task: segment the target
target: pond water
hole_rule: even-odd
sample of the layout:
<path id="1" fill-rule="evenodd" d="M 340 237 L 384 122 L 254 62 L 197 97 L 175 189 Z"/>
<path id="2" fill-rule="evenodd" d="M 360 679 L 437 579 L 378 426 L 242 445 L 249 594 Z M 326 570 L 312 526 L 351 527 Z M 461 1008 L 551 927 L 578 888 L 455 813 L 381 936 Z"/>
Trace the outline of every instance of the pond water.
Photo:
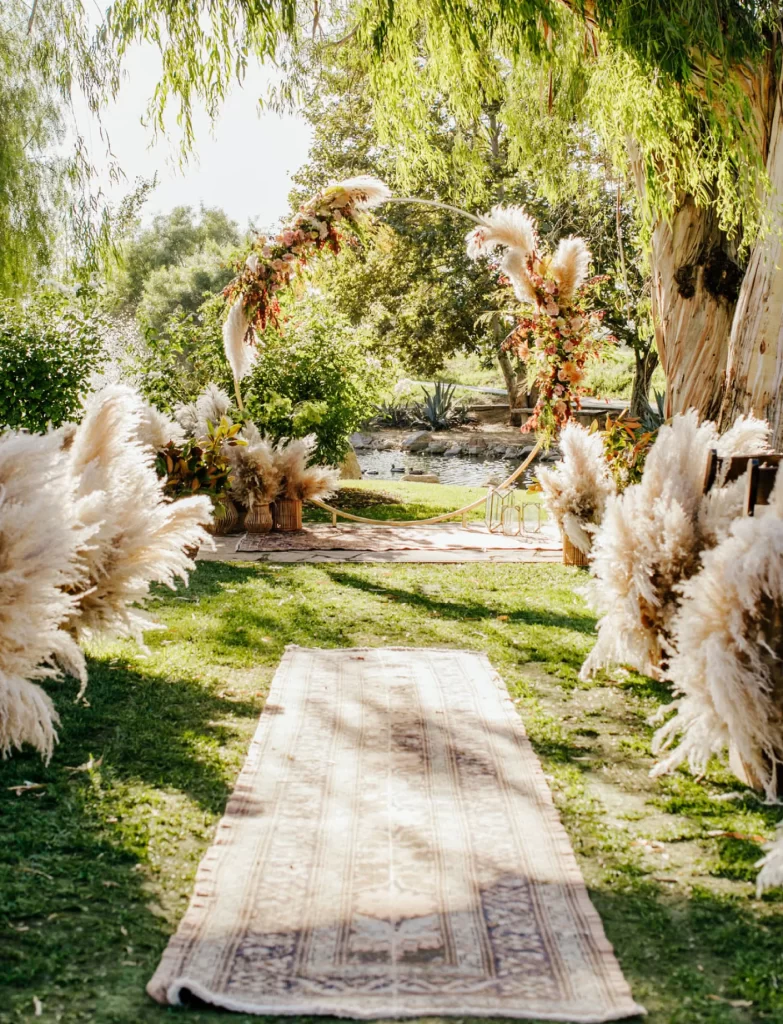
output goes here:
<path id="1" fill-rule="evenodd" d="M 410 473 L 415 470 L 438 475 L 442 484 L 484 487 L 490 480 L 499 483 L 506 479 L 521 464 L 522 459 L 496 459 L 479 456 L 448 456 L 423 453 L 413 454 L 399 450 L 387 451 L 371 449 L 359 449 L 356 454 L 365 479 L 391 480 L 400 479 L 404 473 Z M 532 472 L 528 470 L 518 482 L 517 486 L 525 486 L 533 480 Z"/>

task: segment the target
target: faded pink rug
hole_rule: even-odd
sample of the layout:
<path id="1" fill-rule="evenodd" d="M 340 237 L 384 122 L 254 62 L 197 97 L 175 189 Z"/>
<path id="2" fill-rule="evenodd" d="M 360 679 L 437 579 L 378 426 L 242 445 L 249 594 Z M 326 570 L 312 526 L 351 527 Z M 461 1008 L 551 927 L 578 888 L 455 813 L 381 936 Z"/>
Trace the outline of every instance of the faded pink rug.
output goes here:
<path id="1" fill-rule="evenodd" d="M 479 550 L 561 550 L 562 543 L 553 525 L 544 524 L 540 532 L 523 534 L 519 536 L 505 536 L 501 533 L 490 533 L 483 524 L 470 524 L 466 527 L 453 524 L 433 524 L 422 526 L 390 527 L 362 525 L 324 525 L 306 526 L 301 531 L 293 532 L 242 535 L 236 546 L 236 552 L 303 551 L 323 550 L 334 551 L 370 551 L 423 550 L 446 551 Z"/>
<path id="2" fill-rule="evenodd" d="M 193 899 L 147 990 L 160 1003 L 177 1004 L 192 995 L 224 1009 L 260 1014 L 333 1015 L 360 1018 L 443 1016 L 499 1016 L 591 1024 L 640 1014 L 591 903 L 538 762 L 505 687 L 483 655 L 446 649 L 313 650 L 290 648 L 280 664 L 245 765 L 216 836 L 199 869 Z"/>

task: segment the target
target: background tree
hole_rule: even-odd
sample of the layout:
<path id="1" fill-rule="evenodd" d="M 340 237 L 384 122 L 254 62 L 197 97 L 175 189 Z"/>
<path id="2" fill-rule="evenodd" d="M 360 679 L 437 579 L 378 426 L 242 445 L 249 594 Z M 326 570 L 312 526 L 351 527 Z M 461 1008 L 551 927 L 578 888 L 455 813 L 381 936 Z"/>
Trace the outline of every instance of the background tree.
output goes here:
<path id="1" fill-rule="evenodd" d="M 544 238 L 554 243 L 569 233 L 583 234 L 590 242 L 597 269 L 610 274 L 604 297 L 616 334 L 640 351 L 640 402 L 646 394 L 655 357 L 643 307 L 649 301 L 632 198 L 620 199 L 620 185 L 607 177 L 607 162 L 588 135 L 573 154 L 559 200 L 550 200 L 532 175 L 514 170 L 512 134 L 490 108 L 483 111 L 469 138 L 448 120 L 442 99 L 434 95 L 427 112 L 428 160 L 414 173 L 420 149 L 409 147 L 405 132 L 381 142 L 374 105 L 366 87 L 368 64 L 361 54 L 347 48 L 321 50 L 305 56 L 296 72 L 307 90 L 303 109 L 314 130 L 308 163 L 295 175 L 294 203 L 312 194 L 329 181 L 367 171 L 386 179 L 397 192 L 483 210 L 498 201 L 523 203 L 538 220 Z M 490 267 L 468 260 L 463 239 L 470 224 L 460 216 L 422 206 L 389 205 L 380 210 L 381 221 L 360 246 L 344 251 L 339 260 L 319 262 L 312 281 L 355 323 L 369 328 L 379 350 L 398 355 L 409 373 L 427 376 L 435 375 L 455 352 L 476 352 L 499 363 L 514 407 L 528 402 L 524 367 L 498 347 L 513 324 L 514 299 L 509 289 L 499 289 Z M 459 174 L 465 152 L 470 151 L 471 174 Z"/>
<path id="2" fill-rule="evenodd" d="M 0 295 L 21 294 L 56 262 L 54 243 L 58 217 L 57 206 L 64 199 L 65 179 L 63 162 L 52 155 L 63 134 L 60 105 L 40 75 L 30 65 L 25 53 L 27 49 L 21 27 L 11 11 L 4 9 L 0 14 Z"/>

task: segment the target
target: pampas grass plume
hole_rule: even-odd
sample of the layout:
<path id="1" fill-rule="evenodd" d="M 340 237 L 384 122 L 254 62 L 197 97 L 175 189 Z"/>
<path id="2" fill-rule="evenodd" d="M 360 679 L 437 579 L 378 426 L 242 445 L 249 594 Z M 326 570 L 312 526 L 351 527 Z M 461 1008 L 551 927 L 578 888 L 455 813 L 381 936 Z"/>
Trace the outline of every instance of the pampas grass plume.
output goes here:
<path id="1" fill-rule="evenodd" d="M 528 277 L 526 267 L 528 258 L 536 251 L 538 243 L 536 224 L 533 218 L 520 206 L 495 206 L 490 213 L 481 218 L 482 224 L 467 234 L 466 239 L 468 256 L 473 259 L 489 254 L 497 248 L 502 247 L 506 250 L 500 264 L 500 269 L 511 281 L 517 298 L 522 302 L 535 302 L 535 295 Z"/>
<path id="2" fill-rule="evenodd" d="M 571 236 L 560 240 L 550 265 L 550 271 L 559 287 L 559 300 L 567 303 L 572 300 L 587 279 L 591 259 L 591 255 L 583 239 L 575 236 Z"/>
<path id="3" fill-rule="evenodd" d="M 592 529 L 602 520 L 607 500 L 616 490 L 604 456 L 601 434 L 591 433 L 577 423 L 568 423 L 561 432 L 559 440 L 562 458 L 553 469 L 540 468 L 536 476 L 542 486 L 546 508 L 577 549 L 586 554 L 590 549 Z"/>
<path id="4" fill-rule="evenodd" d="M 43 436 L 9 432 L 0 437 L 0 752 L 5 756 L 27 743 L 33 745 L 48 761 L 55 743 L 57 716 L 49 696 L 32 680 L 56 677 L 55 655 L 81 666 L 84 660 L 72 637 L 61 628 L 74 611 L 76 600 L 69 591 L 81 580 L 76 562 L 78 545 L 88 542 L 89 531 L 76 526 L 65 463 L 61 450 L 62 434 L 53 432 Z"/>
<path id="5" fill-rule="evenodd" d="M 362 212 L 372 209 L 388 201 L 392 194 L 388 186 L 378 178 L 367 175 L 361 175 L 337 182 L 333 187 L 340 188 L 349 195 L 351 206 L 356 210 Z"/>
<path id="6" fill-rule="evenodd" d="M 315 450 L 317 442 L 315 435 L 308 435 L 308 437 L 280 442 L 275 449 L 275 456 L 280 476 L 280 495 L 285 498 L 297 500 L 321 499 L 334 492 L 339 484 L 340 472 L 337 467 L 307 466 Z"/>
<path id="7" fill-rule="evenodd" d="M 234 302 L 230 308 L 222 329 L 223 343 L 226 357 L 231 367 L 234 378 L 239 382 L 250 373 L 257 357 L 257 347 L 246 340 L 248 333 L 251 329 L 250 321 L 245 312 L 242 297 Z"/>

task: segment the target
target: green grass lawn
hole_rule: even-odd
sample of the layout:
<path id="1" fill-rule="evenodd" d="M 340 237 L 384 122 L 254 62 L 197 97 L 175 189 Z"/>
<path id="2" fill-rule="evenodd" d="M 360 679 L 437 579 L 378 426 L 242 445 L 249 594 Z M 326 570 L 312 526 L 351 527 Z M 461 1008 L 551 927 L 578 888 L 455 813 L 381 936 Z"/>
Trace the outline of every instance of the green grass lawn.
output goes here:
<path id="1" fill-rule="evenodd" d="M 637 1000 L 648 1006 L 651 1024 L 715 1024 L 783 1020 L 783 917 L 779 892 L 757 901 L 752 890 L 760 837 L 771 837 L 780 809 L 766 807 L 717 767 L 699 784 L 683 772 L 667 780 L 649 780 L 649 714 L 667 697 L 664 688 L 624 671 L 587 685 L 578 681 L 578 669 L 593 640 L 594 620 L 575 591 L 584 576 L 558 565 L 393 566 L 202 563 L 190 588 L 155 600 L 155 611 L 168 630 L 152 633 L 147 656 L 127 643 L 93 649 L 86 703 L 75 705 L 76 683 L 50 685 L 62 717 L 61 742 L 49 767 L 31 754 L 17 755 L 0 766 L 0 1021 L 32 1021 L 38 999 L 43 1023 L 155 1024 L 173 1015 L 149 1001 L 143 989 L 189 898 L 196 869 L 238 773 L 274 670 L 287 643 L 318 646 L 445 645 L 484 650 L 507 681 L 547 773 L 592 895 Z M 194 1008 L 178 1015 L 182 1021 L 205 1024 L 228 1016 Z M 10 786 L 38 785 L 16 795 Z"/>
<path id="2" fill-rule="evenodd" d="M 468 521 L 483 521 L 485 517 L 485 504 L 488 488 L 398 481 L 371 480 L 347 481 L 342 484 L 337 493 L 328 503 L 339 509 L 368 518 L 383 520 L 425 519 L 464 507 L 482 498 L 482 504 L 468 514 Z M 330 514 L 313 506 L 305 506 L 303 517 L 306 522 L 330 522 Z M 541 494 L 517 488 L 514 492 L 514 502 L 520 506 L 529 501 L 541 502 Z"/>

